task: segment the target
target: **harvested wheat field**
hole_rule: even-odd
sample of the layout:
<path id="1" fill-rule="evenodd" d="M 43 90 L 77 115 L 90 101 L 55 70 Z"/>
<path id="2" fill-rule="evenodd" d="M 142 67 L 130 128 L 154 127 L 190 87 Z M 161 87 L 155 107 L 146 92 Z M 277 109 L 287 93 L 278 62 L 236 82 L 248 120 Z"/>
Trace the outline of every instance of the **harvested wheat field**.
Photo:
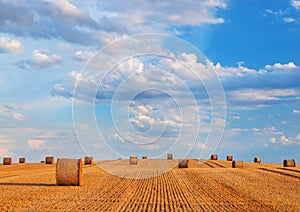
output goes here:
<path id="1" fill-rule="evenodd" d="M 269 165 L 244 162 L 243 168 L 231 168 L 231 161 L 212 160 L 204 161 L 190 160 L 189 168 L 183 169 L 177 169 L 177 160 L 140 160 L 136 166 L 130 165 L 129 160 L 99 161 L 92 165 L 83 165 L 83 186 L 56 186 L 55 171 L 55 165 L 35 164 L 15 164 L 8 166 L 0 165 L 0 211 L 134 211 L 300 211 L 300 166 L 285 168 L 280 164 Z M 111 175 L 98 167 L 112 167 L 112 171 L 120 176 Z M 176 165 L 172 170 L 171 165 Z M 165 170 L 169 171 L 161 175 Z"/>

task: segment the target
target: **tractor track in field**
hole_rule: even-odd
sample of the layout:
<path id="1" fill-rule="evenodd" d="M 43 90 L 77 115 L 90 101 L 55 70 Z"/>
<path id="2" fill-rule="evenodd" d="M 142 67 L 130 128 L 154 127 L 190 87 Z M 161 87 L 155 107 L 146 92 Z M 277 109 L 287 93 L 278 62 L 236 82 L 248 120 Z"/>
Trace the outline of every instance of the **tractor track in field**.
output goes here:
<path id="1" fill-rule="evenodd" d="M 262 168 L 258 168 L 261 170 L 270 172 L 286 176 L 300 179 L 300 175 L 298 174 L 297 176 L 294 172 L 296 171 L 294 170 L 283 169 L 284 171 L 277 169 L 279 168 L 275 169 L 268 168 L 260 167 Z"/>

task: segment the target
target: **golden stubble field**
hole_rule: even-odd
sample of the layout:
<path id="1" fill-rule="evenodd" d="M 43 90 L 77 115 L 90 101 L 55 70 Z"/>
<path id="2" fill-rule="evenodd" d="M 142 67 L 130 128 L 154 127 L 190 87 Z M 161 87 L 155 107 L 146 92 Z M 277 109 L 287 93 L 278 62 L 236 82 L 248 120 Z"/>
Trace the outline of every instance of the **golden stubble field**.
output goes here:
<path id="1" fill-rule="evenodd" d="M 245 163 L 243 169 L 232 169 L 230 161 L 205 161 L 191 160 L 191 168 L 186 169 L 170 168 L 177 164 L 177 160 L 139 160 L 137 165 L 129 165 L 128 160 L 117 160 L 115 161 L 99 161 L 92 165 L 85 165 L 83 169 L 83 185 L 79 187 L 73 186 L 55 186 L 55 165 L 37 164 L 14 164 L 10 166 L 0 165 L 0 211 L 300 211 L 300 169 L 299 165 L 295 168 L 283 168 L 281 164 L 263 164 Z M 111 175 L 98 167 L 110 168 L 110 172 L 118 175 Z"/>

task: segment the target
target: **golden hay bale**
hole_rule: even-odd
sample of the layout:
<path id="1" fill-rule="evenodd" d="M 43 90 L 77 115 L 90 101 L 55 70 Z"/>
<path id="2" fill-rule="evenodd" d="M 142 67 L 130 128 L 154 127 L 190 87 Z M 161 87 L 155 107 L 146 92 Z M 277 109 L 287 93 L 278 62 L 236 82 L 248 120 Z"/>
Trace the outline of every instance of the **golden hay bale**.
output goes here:
<path id="1" fill-rule="evenodd" d="M 211 160 L 218 160 L 218 155 L 217 154 L 213 154 L 212 156 L 211 154 Z"/>
<path id="2" fill-rule="evenodd" d="M 130 156 L 130 165 L 137 165 L 138 161 L 138 157 L 134 156 Z"/>
<path id="3" fill-rule="evenodd" d="M 26 159 L 24 158 L 19 158 L 19 163 L 25 163 Z"/>
<path id="4" fill-rule="evenodd" d="M 3 160 L 3 165 L 12 165 L 12 158 L 10 157 L 4 157 Z"/>
<path id="5" fill-rule="evenodd" d="M 289 160 L 285 159 L 283 162 L 283 166 L 286 167 L 296 167 L 296 161 L 293 159 Z"/>
<path id="6" fill-rule="evenodd" d="M 45 163 L 45 161 L 40 161 L 40 163 Z"/>
<path id="7" fill-rule="evenodd" d="M 255 157 L 254 159 L 254 163 L 261 163 L 261 159 L 259 157 Z"/>
<path id="8" fill-rule="evenodd" d="M 180 160 L 178 164 L 178 168 L 189 168 L 190 167 L 190 163 L 188 159 L 182 159 L 184 160 Z"/>
<path id="9" fill-rule="evenodd" d="M 142 159 L 147 159 L 147 156 L 142 156 Z"/>
<path id="10" fill-rule="evenodd" d="M 173 158 L 173 154 L 167 154 L 167 158 L 168 160 L 172 160 Z"/>
<path id="11" fill-rule="evenodd" d="M 232 168 L 243 168 L 243 161 L 232 161 Z"/>
<path id="12" fill-rule="evenodd" d="M 227 156 L 226 159 L 228 161 L 232 161 L 233 160 L 233 156 Z"/>
<path id="13" fill-rule="evenodd" d="M 45 158 L 45 163 L 48 164 L 54 164 L 54 157 L 52 156 L 48 156 L 46 157 Z"/>
<path id="14" fill-rule="evenodd" d="M 57 160 L 56 167 L 56 185 L 61 186 L 78 186 L 82 185 L 82 159 L 75 159 L 61 158 L 63 159 L 58 158 Z"/>
<path id="15" fill-rule="evenodd" d="M 91 156 L 88 157 L 87 155 L 85 158 L 84 156 L 84 164 L 87 165 L 93 164 L 93 157 Z"/>

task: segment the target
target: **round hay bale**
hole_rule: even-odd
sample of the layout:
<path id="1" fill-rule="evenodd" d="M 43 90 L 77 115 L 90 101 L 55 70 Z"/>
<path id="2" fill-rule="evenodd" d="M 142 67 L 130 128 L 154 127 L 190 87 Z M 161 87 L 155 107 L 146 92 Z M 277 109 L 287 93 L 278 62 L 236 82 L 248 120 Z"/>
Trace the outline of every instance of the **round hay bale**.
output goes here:
<path id="1" fill-rule="evenodd" d="M 130 156 L 130 165 L 137 165 L 138 161 L 138 157 L 134 156 Z"/>
<path id="2" fill-rule="evenodd" d="M 10 157 L 4 157 L 3 160 L 3 165 L 12 165 L 12 158 Z"/>
<path id="3" fill-rule="evenodd" d="M 285 159 L 283 162 L 283 166 L 286 167 L 296 167 L 296 161 L 293 159 L 289 160 Z"/>
<path id="4" fill-rule="evenodd" d="M 243 161 L 232 161 L 232 168 L 243 168 Z"/>
<path id="5" fill-rule="evenodd" d="M 261 159 L 259 157 L 255 157 L 254 159 L 254 163 L 261 163 Z"/>
<path id="6" fill-rule="evenodd" d="M 178 164 L 178 168 L 189 168 L 190 167 L 190 163 L 188 159 L 182 159 L 184 160 L 180 160 Z"/>
<path id="7" fill-rule="evenodd" d="M 24 158 L 19 158 L 19 163 L 25 163 L 26 161 L 27 160 L 23 157 Z"/>
<path id="8" fill-rule="evenodd" d="M 84 158 L 84 164 L 87 165 L 93 164 L 93 157 L 91 156 L 87 156 L 85 157 Z"/>
<path id="9" fill-rule="evenodd" d="M 226 159 L 228 161 L 232 161 L 233 160 L 233 156 L 227 156 Z"/>
<path id="10" fill-rule="evenodd" d="M 63 159 L 58 158 L 57 160 L 56 167 L 56 185 L 61 186 L 78 186 L 82 185 L 82 159 L 75 159 L 61 158 Z"/>
<path id="11" fill-rule="evenodd" d="M 48 156 L 46 157 L 45 158 L 45 163 L 48 164 L 54 164 L 54 157 L 52 156 Z"/>
<path id="12" fill-rule="evenodd" d="M 45 163 L 45 161 L 40 161 L 40 163 Z"/>
<path id="13" fill-rule="evenodd" d="M 211 154 L 211 160 L 218 160 L 218 155 L 217 154 L 213 154 L 212 156 Z"/>
<path id="14" fill-rule="evenodd" d="M 147 159 L 147 156 L 142 156 L 142 159 Z"/>
<path id="15" fill-rule="evenodd" d="M 167 154 L 167 158 L 168 160 L 172 160 L 173 158 L 173 154 Z"/>

